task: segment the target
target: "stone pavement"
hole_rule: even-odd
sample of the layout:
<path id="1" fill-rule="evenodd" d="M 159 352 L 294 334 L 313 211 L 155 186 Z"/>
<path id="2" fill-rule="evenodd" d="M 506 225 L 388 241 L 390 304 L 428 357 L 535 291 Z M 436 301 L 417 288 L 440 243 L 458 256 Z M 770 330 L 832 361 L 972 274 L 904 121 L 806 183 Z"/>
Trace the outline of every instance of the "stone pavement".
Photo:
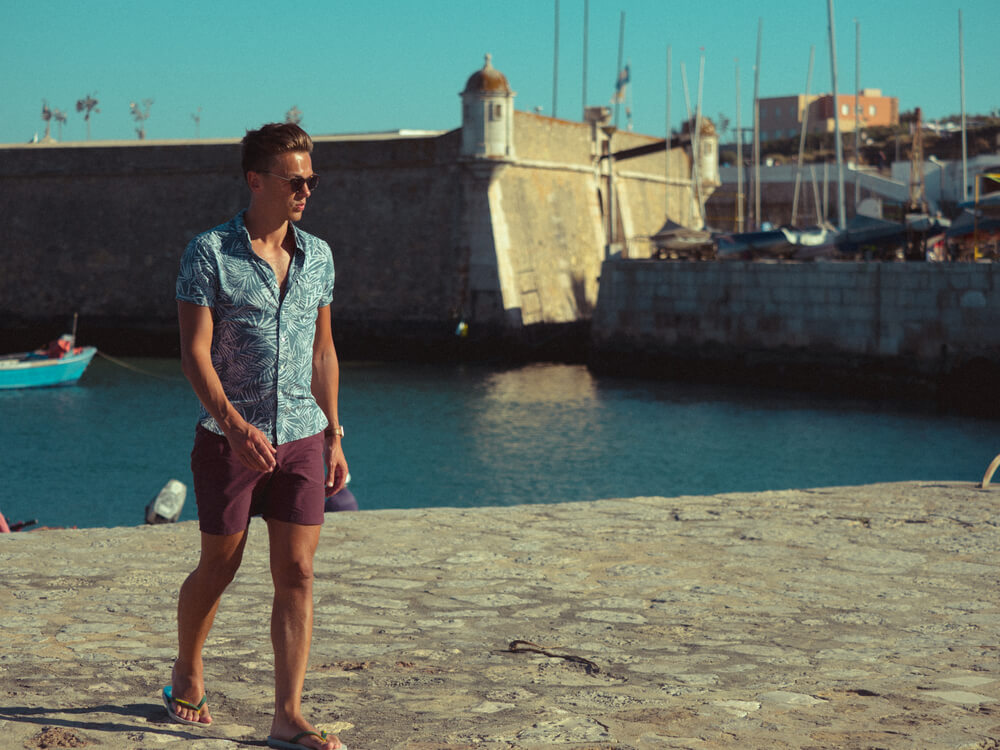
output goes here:
<path id="1" fill-rule="evenodd" d="M 465 748 L 1000 748 L 1000 555 L 998 492 L 959 482 L 914 482 L 857 487 L 671 498 L 644 498 L 506 508 L 376 511 L 328 516 L 316 565 L 316 627 L 304 702 L 313 721 L 338 732 L 348 748 L 434 750 Z M 263 746 L 270 719 L 269 577 L 263 523 L 256 521 L 241 571 L 225 598 L 206 651 L 209 697 L 216 724 L 202 731 L 167 722 L 159 698 L 174 655 L 175 595 L 196 560 L 197 530 L 193 523 L 156 527 L 40 531 L 1 536 L 0 748 L 66 747 L 231 749 Z M 513 641 L 535 642 L 547 654 L 529 650 Z"/>

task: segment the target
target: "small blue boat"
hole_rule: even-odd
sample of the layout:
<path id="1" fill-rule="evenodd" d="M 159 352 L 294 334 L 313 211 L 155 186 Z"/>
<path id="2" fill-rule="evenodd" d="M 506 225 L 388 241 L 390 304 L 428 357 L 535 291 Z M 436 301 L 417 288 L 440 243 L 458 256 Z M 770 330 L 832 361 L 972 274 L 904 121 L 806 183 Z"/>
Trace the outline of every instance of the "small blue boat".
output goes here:
<path id="1" fill-rule="evenodd" d="M 15 389 L 69 385 L 76 383 L 84 373 L 97 351 L 95 347 L 81 347 L 73 348 L 59 356 L 52 356 L 53 349 L 51 345 L 48 350 L 10 354 L 0 356 L 0 389 Z"/>

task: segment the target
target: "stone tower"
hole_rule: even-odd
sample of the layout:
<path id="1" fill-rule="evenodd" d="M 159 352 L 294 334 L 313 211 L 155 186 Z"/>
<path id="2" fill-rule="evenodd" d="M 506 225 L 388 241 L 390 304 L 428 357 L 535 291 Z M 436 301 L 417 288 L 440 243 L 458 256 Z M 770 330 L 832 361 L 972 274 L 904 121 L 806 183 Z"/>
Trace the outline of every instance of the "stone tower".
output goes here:
<path id="1" fill-rule="evenodd" d="M 491 65 L 491 54 L 486 54 L 484 67 L 470 76 L 461 95 L 462 101 L 462 133 L 461 156 L 466 158 L 509 160 L 514 157 L 513 130 L 514 93 L 511 89 L 506 76 Z"/>

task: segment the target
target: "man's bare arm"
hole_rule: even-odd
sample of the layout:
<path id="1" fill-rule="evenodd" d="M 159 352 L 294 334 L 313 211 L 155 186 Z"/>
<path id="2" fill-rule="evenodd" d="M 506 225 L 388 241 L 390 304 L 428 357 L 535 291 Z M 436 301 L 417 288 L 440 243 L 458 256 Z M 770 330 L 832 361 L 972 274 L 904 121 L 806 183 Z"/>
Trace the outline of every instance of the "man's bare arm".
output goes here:
<path id="1" fill-rule="evenodd" d="M 256 471 L 271 471 L 275 466 L 276 450 L 261 431 L 244 420 L 226 396 L 221 382 L 211 360 L 211 345 L 214 326 L 211 308 L 178 300 L 178 317 L 180 329 L 182 369 L 199 399 L 211 416 L 216 420 L 237 456 L 246 467 Z"/>
<path id="2" fill-rule="evenodd" d="M 331 426 L 339 426 L 338 400 L 339 396 L 339 363 L 333 339 L 330 306 L 325 306 L 318 309 L 314 342 L 311 390 L 318 404 L 327 418 Z M 348 467 L 343 453 L 340 436 L 332 434 L 327 430 L 325 457 L 327 472 L 326 486 L 331 494 L 341 490 L 346 482 Z"/>

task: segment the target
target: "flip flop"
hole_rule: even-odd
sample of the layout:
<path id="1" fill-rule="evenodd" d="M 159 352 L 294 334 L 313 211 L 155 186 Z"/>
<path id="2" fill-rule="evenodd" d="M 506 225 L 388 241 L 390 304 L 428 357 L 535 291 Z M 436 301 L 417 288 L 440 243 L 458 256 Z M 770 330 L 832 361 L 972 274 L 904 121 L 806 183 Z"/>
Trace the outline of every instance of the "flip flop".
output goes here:
<path id="1" fill-rule="evenodd" d="M 194 721 L 185 719 L 178 715 L 174 709 L 172 704 L 177 704 L 200 713 L 207 700 L 207 695 L 204 695 L 198 704 L 194 704 L 184 700 L 172 697 L 172 686 L 167 686 L 163 688 L 162 697 L 164 705 L 169 716 L 173 721 L 184 724 L 189 725 L 206 727 L 211 725 L 211 722 Z"/>
<path id="2" fill-rule="evenodd" d="M 296 735 L 287 741 L 279 740 L 269 736 L 267 739 L 267 746 L 271 748 L 275 748 L 279 750 L 315 750 L 298 742 L 298 740 L 307 736 L 314 736 L 322 740 L 329 739 L 326 732 L 305 731 Z M 346 746 L 342 744 L 340 750 L 347 750 Z"/>

